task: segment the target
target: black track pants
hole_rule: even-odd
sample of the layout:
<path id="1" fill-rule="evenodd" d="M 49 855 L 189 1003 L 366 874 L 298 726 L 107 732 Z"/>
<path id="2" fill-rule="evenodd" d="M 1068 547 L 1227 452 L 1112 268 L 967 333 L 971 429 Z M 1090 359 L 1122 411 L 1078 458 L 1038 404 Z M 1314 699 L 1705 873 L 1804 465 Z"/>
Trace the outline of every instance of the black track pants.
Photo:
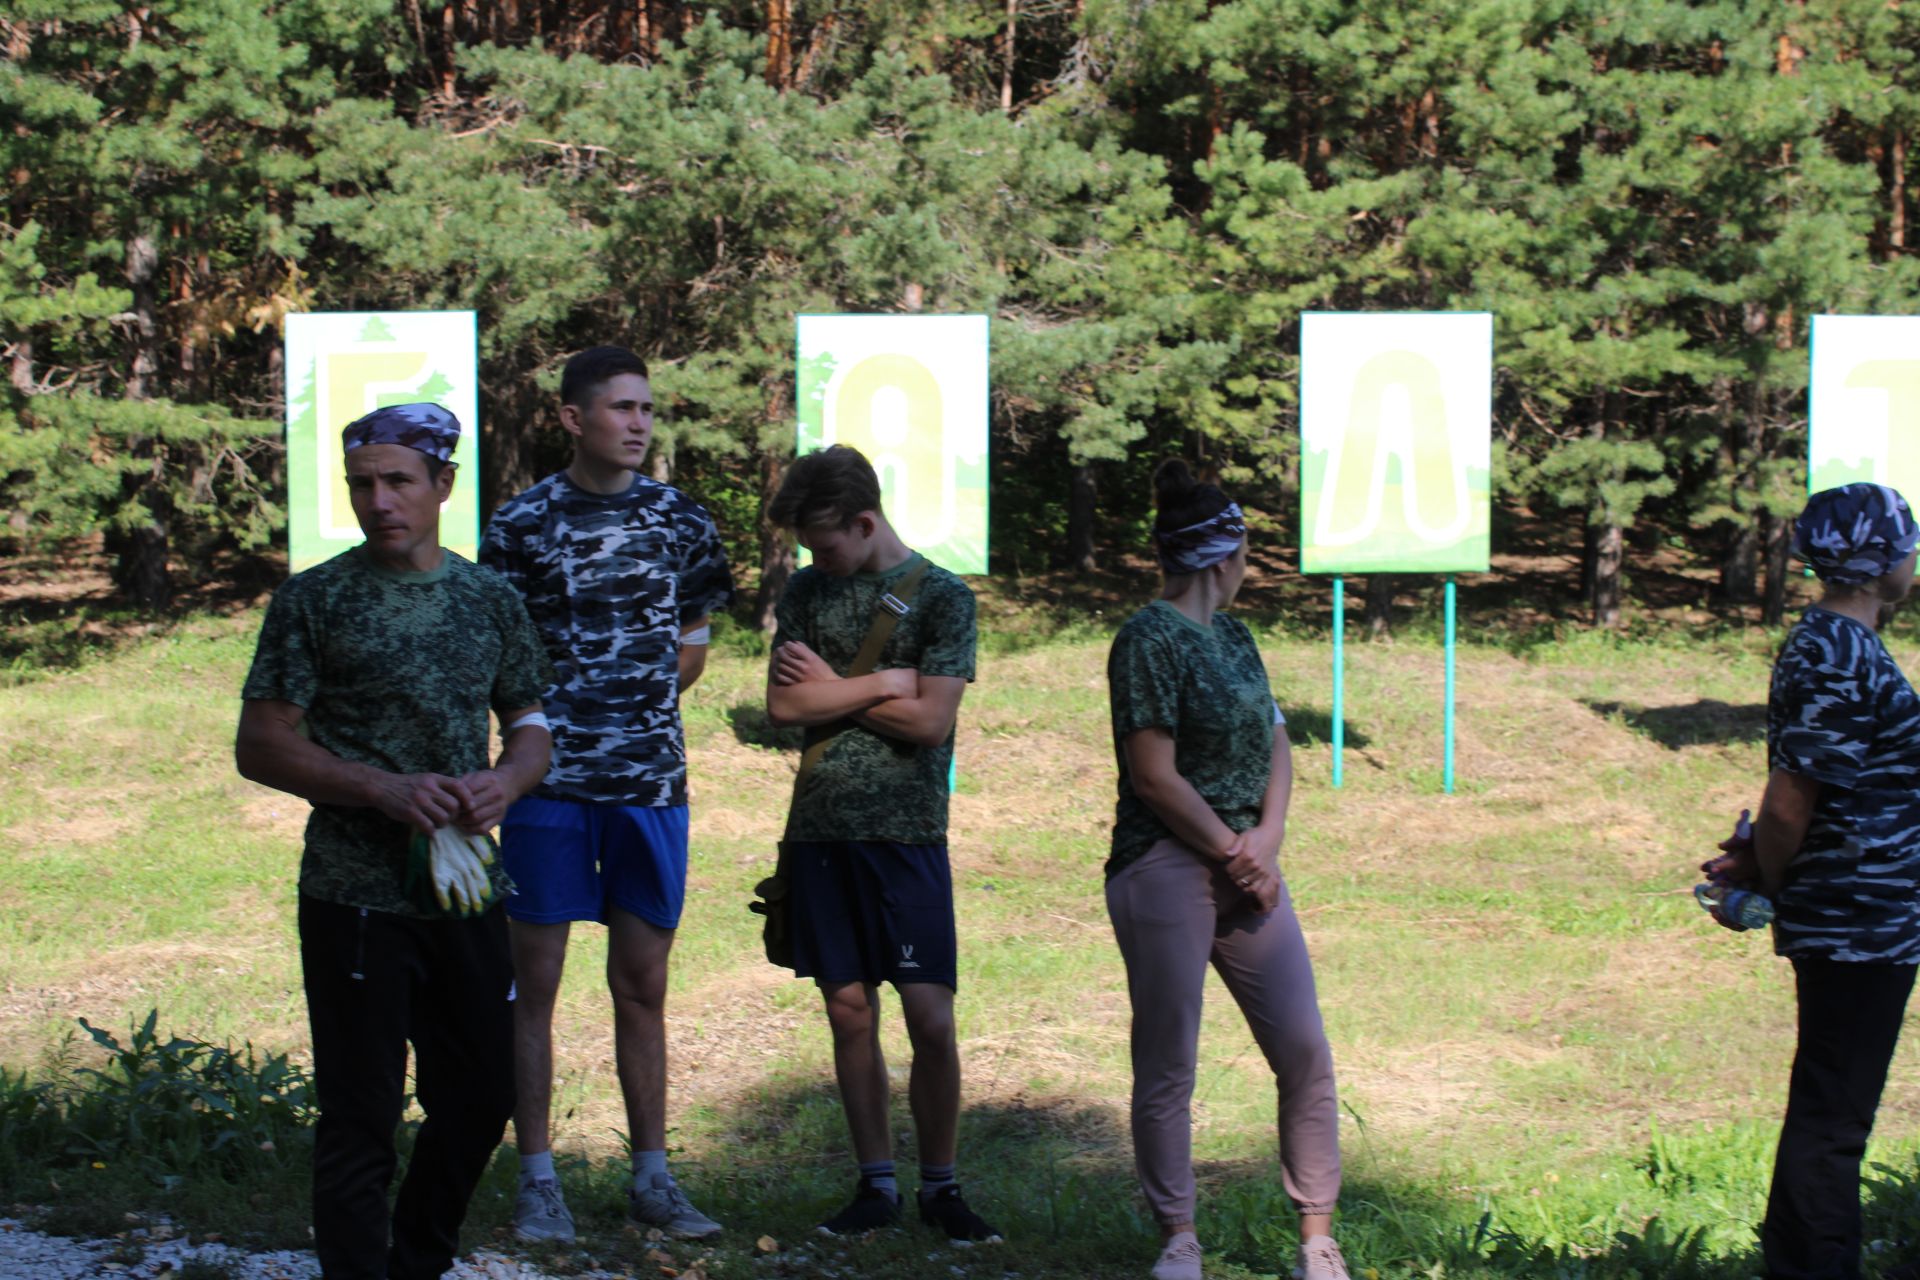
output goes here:
<path id="1" fill-rule="evenodd" d="M 325 1280 L 429 1280 L 450 1268 L 467 1204 L 500 1139 L 514 1106 L 510 957 L 504 913 L 497 908 L 475 920 L 419 920 L 301 897 L 299 927 L 319 1104 L 313 1187 L 314 1242 Z M 408 1041 L 416 1052 L 416 1094 L 425 1117 L 390 1219 L 387 1198 L 396 1163 L 395 1134 L 403 1109 Z"/>
<path id="2" fill-rule="evenodd" d="M 1803 957 L 1794 961 L 1798 998 L 1798 1041 L 1762 1237 L 1766 1273 L 1771 1280 L 1856 1280 L 1861 1274 L 1862 1235 L 1859 1168 L 1915 979 L 1916 966 L 1833 961 Z"/>

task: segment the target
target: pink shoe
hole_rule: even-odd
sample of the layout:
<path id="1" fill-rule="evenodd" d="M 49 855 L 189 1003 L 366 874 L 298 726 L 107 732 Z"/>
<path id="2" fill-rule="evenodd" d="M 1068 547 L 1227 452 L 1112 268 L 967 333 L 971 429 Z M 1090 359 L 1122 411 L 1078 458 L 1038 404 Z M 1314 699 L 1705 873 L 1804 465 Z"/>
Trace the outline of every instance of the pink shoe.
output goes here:
<path id="1" fill-rule="evenodd" d="M 1352 1280 L 1339 1247 L 1330 1236 L 1318 1235 L 1303 1241 L 1299 1251 L 1299 1262 L 1293 1273 L 1295 1280 Z"/>

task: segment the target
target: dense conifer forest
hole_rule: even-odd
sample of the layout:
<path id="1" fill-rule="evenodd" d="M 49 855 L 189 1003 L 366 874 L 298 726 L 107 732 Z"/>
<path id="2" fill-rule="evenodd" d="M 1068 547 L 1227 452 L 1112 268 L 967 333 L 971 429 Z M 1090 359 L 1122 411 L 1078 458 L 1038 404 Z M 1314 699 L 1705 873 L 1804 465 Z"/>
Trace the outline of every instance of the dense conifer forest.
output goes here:
<path id="1" fill-rule="evenodd" d="M 1090 571 L 1138 529 L 1152 461 L 1169 451 L 1203 459 L 1248 496 L 1276 540 L 1294 540 L 1298 315 L 1313 309 L 1474 309 L 1496 314 L 1495 500 L 1552 522 L 1581 556 L 1593 619 L 1615 622 L 1635 524 L 1656 525 L 1717 574 L 1723 598 L 1779 616 L 1787 571 L 1785 521 L 1803 496 L 1808 317 L 1920 308 L 1908 179 L 1920 109 L 1920 7 L 1902 0 L 877 0 L 10 0 L 0 11 L 0 356 L 0 552 L 105 531 L 123 592 L 151 608 L 220 553 L 269 547 L 282 522 L 280 320 L 301 310 L 473 308 L 481 321 L 484 510 L 558 463 L 553 394 L 566 355 L 594 342 L 627 343 L 649 359 L 665 417 L 652 465 L 710 505 L 746 568 L 778 571 L 788 552 L 760 511 L 792 443 L 792 317 L 800 311 L 986 312 L 992 316 L 995 568 Z"/>

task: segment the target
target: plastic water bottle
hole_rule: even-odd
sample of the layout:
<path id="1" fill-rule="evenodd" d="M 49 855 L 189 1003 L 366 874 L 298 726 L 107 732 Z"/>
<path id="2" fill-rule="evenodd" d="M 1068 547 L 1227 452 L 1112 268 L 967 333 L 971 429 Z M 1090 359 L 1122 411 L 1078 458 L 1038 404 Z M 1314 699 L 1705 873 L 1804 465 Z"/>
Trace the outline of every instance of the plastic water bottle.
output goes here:
<path id="1" fill-rule="evenodd" d="M 1771 923 L 1774 917 L 1774 907 L 1769 899 L 1757 892 L 1701 882 L 1694 887 L 1694 895 L 1704 909 L 1717 912 L 1718 916 L 1742 931 L 1761 928 Z"/>
<path id="2" fill-rule="evenodd" d="M 1774 906 L 1768 898 L 1756 892 L 1711 881 L 1695 885 L 1693 894 L 1702 907 L 1740 931 L 1762 928 L 1771 923 L 1774 917 Z M 1735 842 L 1751 842 L 1752 834 L 1749 811 L 1742 810 L 1732 835 Z"/>

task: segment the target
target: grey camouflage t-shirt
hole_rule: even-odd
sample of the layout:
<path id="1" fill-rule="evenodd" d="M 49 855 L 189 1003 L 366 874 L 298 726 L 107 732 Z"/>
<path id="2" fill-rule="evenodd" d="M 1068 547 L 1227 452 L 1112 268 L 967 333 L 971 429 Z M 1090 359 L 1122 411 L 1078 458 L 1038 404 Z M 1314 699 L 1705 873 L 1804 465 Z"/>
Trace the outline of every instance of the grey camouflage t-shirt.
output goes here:
<path id="1" fill-rule="evenodd" d="M 1920 699 L 1875 632 L 1852 619 L 1814 606 L 1790 632 L 1773 669 L 1768 710 L 1768 765 L 1817 780 L 1821 785 L 1801 851 L 1790 864 L 1776 906 L 1774 941 L 1778 954 L 1841 960 L 1920 964 Z"/>
<path id="2" fill-rule="evenodd" d="M 954 734 L 934 748 L 886 737 L 855 723 L 837 735 L 791 805 L 787 838 L 806 841 L 888 841 L 905 844 L 945 843 Z M 852 664 L 871 626 L 880 597 L 923 559 L 917 554 L 883 573 L 835 577 L 811 566 L 794 573 L 778 603 L 776 645 L 798 638 L 843 676 Z M 975 599 L 963 580 L 936 565 L 929 565 L 907 616 L 900 620 L 882 651 L 875 669 L 910 667 L 927 676 L 973 679 L 975 672 Z M 813 726 L 805 736 L 809 745 L 825 730 Z"/>
<path id="3" fill-rule="evenodd" d="M 504 575 L 522 595 L 554 666 L 557 678 L 543 698 L 554 736 L 552 764 L 536 795 L 554 799 L 652 807 L 687 803 L 685 751 L 678 701 L 677 667 L 682 627 L 721 608 L 732 594 L 732 579 L 718 531 L 705 510 L 677 489 L 639 475 L 621 495 L 591 494 L 558 472 L 501 506 L 489 522 L 480 551 L 480 562 Z"/>
<path id="4" fill-rule="evenodd" d="M 1258 824 L 1270 772 L 1275 730 L 1275 704 L 1256 643 L 1243 622 L 1216 612 L 1209 627 L 1201 626 L 1164 601 L 1156 601 L 1123 623 L 1111 647 L 1108 665 L 1113 736 L 1119 774 L 1116 813 L 1106 874 L 1110 877 L 1173 833 L 1134 792 L 1123 743 L 1130 734 L 1148 728 L 1166 728 L 1175 740 L 1175 767 L 1231 830 L 1242 832 Z"/>
<path id="5" fill-rule="evenodd" d="M 431 772 L 456 777 L 489 765 L 488 711 L 507 712 L 534 705 L 552 672 L 518 596 L 500 577 L 447 550 L 438 569 L 420 573 L 398 573 L 376 565 L 357 547 L 293 577 L 274 593 L 241 697 L 289 702 L 305 708 L 304 724 L 312 741 L 342 759 L 397 773 Z M 410 899 L 404 889 L 411 831 L 374 809 L 315 804 L 307 826 L 300 892 L 324 901 L 417 917 L 436 915 L 429 892 Z M 497 859 L 492 872 L 498 890 L 507 886 Z"/>

